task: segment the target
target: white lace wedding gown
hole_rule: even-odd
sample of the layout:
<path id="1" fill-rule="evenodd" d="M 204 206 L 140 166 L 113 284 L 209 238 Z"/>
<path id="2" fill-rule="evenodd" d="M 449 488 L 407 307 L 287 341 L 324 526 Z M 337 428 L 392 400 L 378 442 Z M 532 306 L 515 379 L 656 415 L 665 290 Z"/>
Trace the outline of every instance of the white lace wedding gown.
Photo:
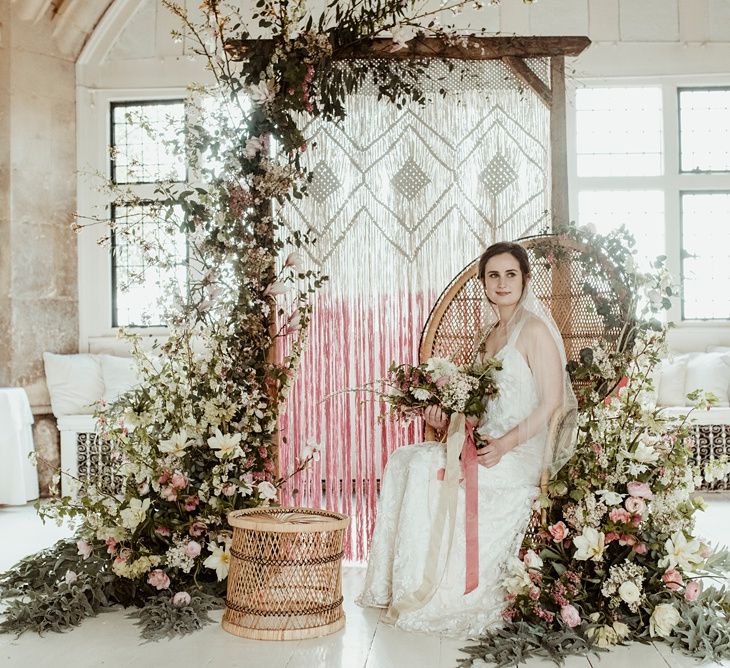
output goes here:
<path id="1" fill-rule="evenodd" d="M 439 583 L 432 597 L 418 609 L 410 609 L 397 616 L 394 625 L 404 630 L 473 638 L 501 625 L 504 594 L 501 585 L 507 560 L 518 552 L 530 517 L 532 503 L 538 493 L 546 431 L 542 432 L 511 450 L 492 468 L 478 467 L 479 585 L 471 593 L 465 594 L 465 571 L 464 488 L 460 485 L 452 544 L 448 557 L 445 543 L 448 538 L 447 527 L 433 526 L 432 520 L 443 484 L 437 477 L 437 471 L 446 465 L 445 445 L 433 442 L 401 447 L 391 455 L 384 473 L 376 526 L 372 539 L 365 586 L 357 602 L 363 606 L 390 607 L 418 589 L 422 581 L 429 542 L 433 531 L 443 534 L 436 579 Z M 518 328 L 496 356 L 503 361 L 503 368 L 494 376 L 499 390 L 496 397 L 488 402 L 478 432 L 499 438 L 531 414 L 538 402 L 535 380 L 526 360 L 514 345 L 520 332 Z"/>

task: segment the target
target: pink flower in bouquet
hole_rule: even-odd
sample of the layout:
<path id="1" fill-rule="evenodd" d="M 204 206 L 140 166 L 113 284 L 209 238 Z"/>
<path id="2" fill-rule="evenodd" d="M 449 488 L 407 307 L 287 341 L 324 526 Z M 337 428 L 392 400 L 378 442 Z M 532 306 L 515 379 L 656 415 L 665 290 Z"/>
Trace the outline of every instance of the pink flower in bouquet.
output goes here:
<path id="1" fill-rule="evenodd" d="M 617 523 L 627 523 L 630 521 L 631 517 L 630 513 L 626 509 L 622 508 L 613 508 L 609 514 L 609 518 L 612 522 Z"/>
<path id="2" fill-rule="evenodd" d="M 160 569 L 154 569 L 153 571 L 149 572 L 147 581 L 152 586 L 158 590 L 168 589 L 170 585 L 170 579 L 164 571 Z"/>
<path id="3" fill-rule="evenodd" d="M 92 546 L 88 542 L 83 540 L 79 540 L 76 544 L 79 555 L 86 559 L 92 554 L 93 550 Z"/>
<path id="4" fill-rule="evenodd" d="M 707 544 L 701 541 L 699 553 L 702 558 L 705 559 L 709 558 L 713 552 L 712 548 Z"/>
<path id="5" fill-rule="evenodd" d="M 540 596 L 540 589 L 537 587 L 532 587 L 529 592 L 529 598 L 534 601 L 535 601 L 539 600 Z"/>
<path id="6" fill-rule="evenodd" d="M 201 552 L 201 546 L 197 541 L 191 541 L 185 545 L 184 551 L 186 556 L 190 558 L 195 558 L 199 556 Z"/>
<path id="7" fill-rule="evenodd" d="M 171 531 L 168 527 L 164 526 L 159 526 L 155 528 L 155 532 L 158 536 L 163 537 L 168 537 L 171 535 Z"/>
<path id="8" fill-rule="evenodd" d="M 611 542 L 615 541 L 619 539 L 619 534 L 616 532 L 608 532 L 605 536 L 604 540 L 604 544 L 607 544 Z"/>
<path id="9" fill-rule="evenodd" d="M 625 546 L 631 546 L 635 545 L 638 541 L 635 535 L 629 534 L 622 534 L 619 539 L 619 544 Z"/>
<path id="10" fill-rule="evenodd" d="M 595 455 L 600 457 L 603 452 L 603 450 L 602 446 L 598 443 L 595 442 L 591 444 L 591 448 L 595 454 Z"/>
<path id="11" fill-rule="evenodd" d="M 108 554 L 112 555 L 116 553 L 117 545 L 117 541 L 112 537 L 108 537 L 105 542 L 107 549 Z"/>
<path id="12" fill-rule="evenodd" d="M 264 470 L 268 472 L 273 472 L 274 468 L 275 468 L 273 460 L 269 459 L 267 459 L 264 463 Z"/>
<path id="13" fill-rule="evenodd" d="M 172 604 L 176 607 L 183 607 L 189 605 L 191 601 L 191 597 L 189 593 L 184 591 L 180 591 L 175 594 L 172 599 Z"/>
<path id="14" fill-rule="evenodd" d="M 688 582 L 685 588 L 684 595 L 685 600 L 689 602 L 693 602 L 697 600 L 701 592 L 701 586 L 700 582 L 696 580 L 691 580 L 693 581 Z"/>
<path id="15" fill-rule="evenodd" d="M 268 457 L 268 450 L 266 447 L 262 446 L 258 448 L 258 453 L 261 458 L 264 459 Z"/>
<path id="16" fill-rule="evenodd" d="M 221 492 L 224 496 L 233 496 L 236 492 L 236 485 L 231 482 L 227 482 L 222 485 Z"/>
<path id="17" fill-rule="evenodd" d="M 160 476 L 158 479 L 159 485 L 163 485 L 167 484 L 170 480 L 171 476 L 171 471 L 167 470 L 165 470 Z"/>
<path id="18" fill-rule="evenodd" d="M 627 490 L 630 496 L 642 498 L 651 500 L 654 497 L 648 484 L 644 482 L 636 481 L 632 481 L 627 484 Z"/>
<path id="19" fill-rule="evenodd" d="M 122 548 L 119 552 L 119 554 L 115 561 L 124 562 L 128 561 L 132 554 L 131 549 L 129 548 Z"/>
<path id="20" fill-rule="evenodd" d="M 634 527 L 638 527 L 640 525 L 643 518 L 640 514 L 636 514 L 631 517 L 631 523 Z"/>
<path id="21" fill-rule="evenodd" d="M 188 484 L 188 480 L 186 476 L 182 473 L 178 471 L 174 471 L 171 482 L 173 487 L 179 490 L 186 488 Z"/>
<path id="22" fill-rule="evenodd" d="M 560 542 L 564 540 L 568 534 L 569 530 L 563 521 L 561 521 L 549 526 L 548 530 L 554 542 Z"/>
<path id="23" fill-rule="evenodd" d="M 633 546 L 634 553 L 635 552 L 640 555 L 643 555 L 647 553 L 648 549 L 647 545 L 644 543 L 639 543 Z"/>
<path id="24" fill-rule="evenodd" d="M 160 495 L 163 499 L 168 501 L 173 502 L 177 500 L 177 489 L 171 486 L 164 486 L 160 488 Z"/>
<path id="25" fill-rule="evenodd" d="M 437 380 L 435 382 L 436 387 L 440 389 L 441 388 L 448 384 L 451 379 L 451 376 L 445 375 L 447 376 L 442 376 Z"/>
<path id="26" fill-rule="evenodd" d="M 643 515 L 646 509 L 646 504 L 643 498 L 633 496 L 629 496 L 626 500 L 624 504 L 628 512 L 634 514 L 638 514 Z"/>
<path id="27" fill-rule="evenodd" d="M 564 623 L 570 628 L 574 628 L 582 623 L 579 611 L 572 605 L 568 604 L 561 607 L 560 616 Z"/>
<path id="28" fill-rule="evenodd" d="M 683 579 L 680 573 L 675 569 L 671 568 L 666 571 L 662 576 L 662 580 L 669 591 L 676 591 L 683 583 Z"/>
<path id="29" fill-rule="evenodd" d="M 189 534 L 193 537 L 199 537 L 205 534 L 207 530 L 207 527 L 205 523 L 197 521 L 190 526 L 189 530 Z"/>
<path id="30" fill-rule="evenodd" d="M 188 512 L 192 512 L 196 509 L 200 502 L 199 496 L 195 495 L 189 495 L 185 500 L 184 505 L 184 509 Z"/>

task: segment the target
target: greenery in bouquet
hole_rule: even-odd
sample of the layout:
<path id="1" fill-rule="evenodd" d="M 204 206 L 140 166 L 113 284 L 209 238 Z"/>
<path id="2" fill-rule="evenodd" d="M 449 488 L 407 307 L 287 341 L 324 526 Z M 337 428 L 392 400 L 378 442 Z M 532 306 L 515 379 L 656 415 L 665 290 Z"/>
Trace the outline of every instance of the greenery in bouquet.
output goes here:
<path id="1" fill-rule="evenodd" d="M 448 414 L 461 413 L 467 416 L 480 417 L 484 411 L 484 401 L 496 395 L 497 391 L 494 374 L 502 368 L 501 361 L 495 358 L 476 359 L 473 364 L 458 366 L 448 358 L 433 357 L 418 366 L 403 364 L 392 364 L 387 377 L 383 382 L 384 390 L 380 396 L 389 407 L 391 416 L 408 420 L 422 415 L 425 408 L 431 405 L 438 405 Z"/>
<path id="2" fill-rule="evenodd" d="M 527 535 L 519 555 L 506 566 L 504 628 L 483 638 L 477 645 L 465 649 L 471 656 L 462 663 L 470 666 L 477 657 L 503 665 L 514 664 L 533 654 L 547 655 L 560 663 L 567 654 L 581 654 L 629 641 L 664 641 L 698 658 L 720 660 L 730 655 L 730 598 L 724 585 L 730 562 L 727 548 L 715 549 L 695 533 L 695 513 L 704 509 L 703 499 L 693 493 L 702 482 L 727 474 L 728 461 L 718 461 L 702 470 L 694 464 L 694 441 L 688 417 L 668 417 L 656 406 L 652 372 L 665 348 L 665 329 L 657 315 L 669 305 L 656 294 L 670 296 L 669 280 L 659 259 L 656 274 L 638 274 L 632 266 L 624 275 L 635 297 L 630 309 L 638 315 L 626 340 L 629 348 L 609 352 L 599 343 L 581 353 L 583 377 L 590 377 L 593 389 L 584 391 L 578 418 L 577 449 L 571 460 L 550 480 L 546 494 L 536 501 L 546 514 Z M 574 228 L 574 233 L 589 238 L 595 253 L 612 247 L 623 262 L 628 245 L 615 241 L 625 235 L 621 232 L 605 237 Z M 712 405 L 717 399 L 697 392 L 689 396 L 698 411 Z"/>

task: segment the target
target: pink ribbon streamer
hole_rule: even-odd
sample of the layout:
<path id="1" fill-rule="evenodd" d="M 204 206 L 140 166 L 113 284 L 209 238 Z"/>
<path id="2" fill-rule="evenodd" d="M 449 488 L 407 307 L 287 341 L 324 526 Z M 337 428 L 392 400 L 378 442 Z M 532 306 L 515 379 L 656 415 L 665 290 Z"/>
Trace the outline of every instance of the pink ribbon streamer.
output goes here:
<path id="1" fill-rule="evenodd" d="M 479 581 L 478 519 L 478 464 L 477 453 L 474 435 L 474 425 L 468 418 L 465 427 L 465 439 L 461 459 L 463 475 L 465 482 L 465 531 L 466 553 L 466 572 L 465 595 L 477 588 Z"/>

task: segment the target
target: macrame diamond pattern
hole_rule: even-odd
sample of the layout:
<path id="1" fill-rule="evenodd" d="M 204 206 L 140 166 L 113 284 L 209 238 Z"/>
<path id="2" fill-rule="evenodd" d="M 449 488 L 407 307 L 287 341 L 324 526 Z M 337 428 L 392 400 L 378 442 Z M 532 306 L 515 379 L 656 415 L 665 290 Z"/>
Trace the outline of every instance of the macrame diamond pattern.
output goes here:
<path id="1" fill-rule="evenodd" d="M 492 159 L 484 170 L 480 173 L 480 179 L 485 185 L 490 194 L 495 197 L 514 182 L 518 176 L 515 171 L 500 153 Z"/>

